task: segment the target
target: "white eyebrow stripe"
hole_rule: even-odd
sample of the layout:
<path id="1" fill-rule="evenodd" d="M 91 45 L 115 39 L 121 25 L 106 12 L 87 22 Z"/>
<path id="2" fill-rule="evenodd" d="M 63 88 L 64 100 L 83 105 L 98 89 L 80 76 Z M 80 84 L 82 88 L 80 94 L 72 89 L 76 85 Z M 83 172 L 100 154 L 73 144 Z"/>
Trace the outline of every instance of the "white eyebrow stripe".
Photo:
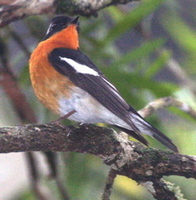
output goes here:
<path id="1" fill-rule="evenodd" d="M 59 56 L 60 60 L 67 62 L 67 63 L 73 67 L 76 71 L 77 72 L 83 74 L 87 74 L 97 76 L 99 76 L 98 72 L 87 66 L 79 63 L 69 58 Z"/>

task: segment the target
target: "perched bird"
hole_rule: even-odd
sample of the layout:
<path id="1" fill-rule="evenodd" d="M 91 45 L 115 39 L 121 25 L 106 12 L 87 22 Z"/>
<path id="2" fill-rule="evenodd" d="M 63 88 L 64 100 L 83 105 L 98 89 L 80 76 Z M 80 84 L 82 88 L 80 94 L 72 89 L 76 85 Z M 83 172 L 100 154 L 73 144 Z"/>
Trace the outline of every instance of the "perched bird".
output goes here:
<path id="1" fill-rule="evenodd" d="M 44 38 L 38 45 L 33 52 L 29 61 L 31 82 L 38 99 L 48 108 L 63 118 L 67 118 L 78 122 L 87 123 L 104 123 L 116 126 L 139 141 L 148 146 L 147 140 L 140 134 L 150 135 L 169 148 L 177 153 L 177 148 L 168 137 L 147 122 L 124 100 L 115 87 L 109 81 L 89 58 L 79 50 L 79 22 L 78 24 L 79 17 L 74 18 L 66 16 L 58 16 L 53 18 Z"/>

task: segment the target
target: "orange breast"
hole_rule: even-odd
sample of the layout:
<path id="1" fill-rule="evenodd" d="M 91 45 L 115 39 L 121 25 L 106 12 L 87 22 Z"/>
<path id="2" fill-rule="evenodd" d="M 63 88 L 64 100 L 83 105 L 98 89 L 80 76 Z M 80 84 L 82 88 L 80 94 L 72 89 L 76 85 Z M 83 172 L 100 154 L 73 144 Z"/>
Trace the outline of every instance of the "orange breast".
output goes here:
<path id="1" fill-rule="evenodd" d="M 51 65 L 48 60 L 48 56 L 51 51 L 56 48 L 61 48 L 61 47 L 74 49 L 78 49 L 79 45 L 78 40 L 78 34 L 75 25 L 70 25 L 65 29 L 55 34 L 46 40 L 39 43 L 37 47 L 33 52 L 29 61 L 30 66 L 30 76 L 33 87 L 36 95 L 43 104 L 54 112 L 59 114 L 59 107 L 58 100 L 62 97 L 69 98 L 69 91 L 74 85 L 70 80 L 56 71 Z"/>
<path id="2" fill-rule="evenodd" d="M 30 76 L 33 88 L 36 95 L 41 102 L 48 108 L 57 114 L 60 114 L 59 111 L 58 99 L 62 97 L 67 98 L 69 98 L 69 89 L 70 89 L 74 86 L 72 82 L 67 78 L 56 71 L 51 65 L 48 60 L 48 53 L 53 49 L 52 45 L 47 45 L 43 42 L 38 45 L 38 46 L 34 51 L 31 56 L 30 61 Z"/>

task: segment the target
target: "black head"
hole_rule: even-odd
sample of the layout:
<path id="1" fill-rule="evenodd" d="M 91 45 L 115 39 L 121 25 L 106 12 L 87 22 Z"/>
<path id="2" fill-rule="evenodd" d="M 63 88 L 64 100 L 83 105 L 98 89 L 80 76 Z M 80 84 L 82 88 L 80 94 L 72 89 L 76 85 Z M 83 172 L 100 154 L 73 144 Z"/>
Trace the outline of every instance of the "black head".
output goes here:
<path id="1" fill-rule="evenodd" d="M 72 18 L 72 17 L 65 16 L 61 15 L 54 17 L 52 20 L 51 24 L 50 24 L 45 36 L 44 39 L 45 40 L 47 39 L 56 33 L 67 27 L 71 24 L 75 24 L 78 30 L 79 28 L 79 22 L 78 24 L 79 17 Z"/>

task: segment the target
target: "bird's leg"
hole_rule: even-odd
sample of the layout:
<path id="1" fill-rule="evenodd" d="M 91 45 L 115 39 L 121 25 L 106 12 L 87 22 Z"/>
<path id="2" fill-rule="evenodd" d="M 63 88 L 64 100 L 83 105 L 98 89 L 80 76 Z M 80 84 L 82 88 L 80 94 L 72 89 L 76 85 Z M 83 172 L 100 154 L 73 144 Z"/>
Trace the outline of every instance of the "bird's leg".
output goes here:
<path id="1" fill-rule="evenodd" d="M 65 115 L 61 117 L 56 120 L 50 122 L 50 123 L 54 123 L 58 124 L 62 121 L 66 119 L 77 111 L 73 110 L 71 111 Z"/>

